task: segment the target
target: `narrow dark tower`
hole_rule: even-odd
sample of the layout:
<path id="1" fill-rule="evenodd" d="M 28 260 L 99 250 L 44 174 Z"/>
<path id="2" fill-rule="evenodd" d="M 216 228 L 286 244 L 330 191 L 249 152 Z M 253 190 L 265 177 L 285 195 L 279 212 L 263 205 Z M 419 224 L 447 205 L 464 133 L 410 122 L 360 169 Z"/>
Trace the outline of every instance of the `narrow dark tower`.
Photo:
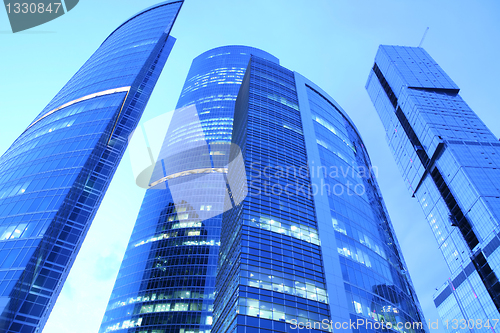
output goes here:
<path id="1" fill-rule="evenodd" d="M 423 48 L 391 46 L 379 47 L 366 87 L 369 94 L 386 130 L 386 138 L 409 191 L 419 202 L 428 221 L 450 270 L 451 276 L 435 295 L 434 302 L 446 328 L 451 332 L 456 332 L 455 321 L 459 323 L 462 332 L 500 332 L 495 326 L 500 318 L 500 284 L 498 280 L 500 267 L 500 142 L 462 99 L 459 94 L 459 88 Z"/>
<path id="2" fill-rule="evenodd" d="M 128 136 L 136 127 L 174 43 L 169 34 L 183 1 L 167 1 L 142 11 L 128 20 L 114 31 L 18 138 L 0 159 L 0 332 L 41 332 L 73 263 L 103 197 L 127 145 Z"/>

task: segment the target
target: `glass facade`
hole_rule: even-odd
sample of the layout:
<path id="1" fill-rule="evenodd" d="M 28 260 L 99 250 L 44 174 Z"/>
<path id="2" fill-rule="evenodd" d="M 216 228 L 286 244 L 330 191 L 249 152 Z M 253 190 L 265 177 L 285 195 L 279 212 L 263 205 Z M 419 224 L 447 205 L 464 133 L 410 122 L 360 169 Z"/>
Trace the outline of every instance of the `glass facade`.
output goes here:
<path id="1" fill-rule="evenodd" d="M 419 202 L 450 270 L 451 278 L 436 292 L 434 302 L 449 332 L 499 332 L 499 328 L 495 327 L 500 318 L 500 285 L 498 278 L 500 271 L 500 224 L 500 190 L 498 183 L 500 176 L 500 144 L 498 140 L 459 95 L 459 88 L 427 53 L 423 48 L 391 46 L 380 46 L 366 86 L 368 92 L 386 130 L 386 138 L 410 192 Z"/>
<path id="2" fill-rule="evenodd" d="M 252 55 L 235 104 L 232 142 L 240 147 L 247 175 L 238 178 L 240 187 L 249 187 L 248 195 L 241 203 L 223 213 L 212 332 L 329 332 L 333 331 L 358 332 L 380 332 L 390 330 L 401 332 L 426 332 L 426 326 L 390 221 L 380 193 L 368 155 L 357 130 L 340 106 L 320 88 L 302 76 L 266 59 Z M 235 199 L 229 194 L 226 203 Z M 231 184 L 232 189 L 238 188 L 238 184 Z"/>
<path id="3" fill-rule="evenodd" d="M 116 29 L 17 139 L 0 159 L 0 332 L 41 332 L 72 265 L 99 205 L 127 145 L 127 137 L 136 126 L 175 41 L 169 34 L 183 1 L 168 1 L 142 11 Z"/>
<path id="4" fill-rule="evenodd" d="M 263 51 L 245 46 L 224 46 L 207 51 L 194 59 L 186 80 L 163 145 L 150 182 L 151 188 L 147 190 L 99 332 L 186 333 L 210 332 L 213 319 L 213 307 L 221 222 L 226 194 L 226 174 L 233 121 L 234 105 L 251 53 L 278 63 L 278 59 Z"/>

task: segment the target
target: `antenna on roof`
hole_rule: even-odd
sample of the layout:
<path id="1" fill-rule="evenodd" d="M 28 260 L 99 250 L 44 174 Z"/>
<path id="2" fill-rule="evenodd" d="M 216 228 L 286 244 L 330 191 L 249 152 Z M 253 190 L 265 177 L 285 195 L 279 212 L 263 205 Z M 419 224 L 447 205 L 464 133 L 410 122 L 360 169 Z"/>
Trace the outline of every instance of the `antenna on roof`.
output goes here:
<path id="1" fill-rule="evenodd" d="M 429 29 L 429 27 L 427 27 L 425 31 L 418 47 L 422 47 L 421 46 L 423 43 L 427 33 Z"/>

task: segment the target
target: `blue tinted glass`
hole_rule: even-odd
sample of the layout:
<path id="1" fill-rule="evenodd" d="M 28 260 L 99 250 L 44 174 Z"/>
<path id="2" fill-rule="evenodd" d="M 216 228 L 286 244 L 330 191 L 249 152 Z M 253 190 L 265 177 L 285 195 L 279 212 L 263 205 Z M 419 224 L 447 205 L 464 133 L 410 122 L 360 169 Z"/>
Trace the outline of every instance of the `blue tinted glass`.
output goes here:
<path id="1" fill-rule="evenodd" d="M 136 15 L 114 31 L 18 138 L 0 159 L 0 278 L 0 319 L 2 332 L 28 332 L 41 331 L 71 266 L 127 144 L 127 138 L 137 124 L 174 42 L 168 34 L 183 1 L 163 3 Z"/>
<path id="2" fill-rule="evenodd" d="M 225 194 L 225 184 L 220 182 L 221 173 L 215 171 L 202 177 L 188 175 L 170 179 L 165 189 L 148 189 L 137 220 L 99 332 L 129 330 L 134 326 L 140 331 L 209 332 L 213 321 L 213 304 L 215 293 L 215 281 L 220 240 L 220 228 Z M 202 168 L 207 169 L 218 163 L 217 144 L 230 143 L 235 100 L 251 55 L 255 54 L 277 62 L 276 58 L 266 52 L 246 46 L 226 46 L 210 50 L 194 59 L 177 105 L 179 110 L 175 112 L 163 148 L 174 152 L 175 163 L 157 164 L 151 183 L 161 181 L 162 177 L 174 175 L 178 172 Z M 204 142 L 214 150 L 208 159 L 194 159 L 192 154 L 183 154 L 190 147 L 204 154 L 203 147 L 189 145 L 198 139 L 201 134 Z M 181 109 L 193 105 L 196 109 L 195 115 L 185 114 L 192 109 Z M 184 203 L 175 200 L 174 195 L 190 199 Z"/>
<path id="3" fill-rule="evenodd" d="M 484 326 L 500 318 L 500 274 L 498 220 L 500 191 L 496 185 L 500 179 L 499 166 L 500 144 L 497 139 L 459 95 L 459 88 L 429 55 L 423 48 L 390 46 L 380 46 L 366 88 L 386 130 L 388 143 L 411 194 L 418 199 L 445 259 L 452 274 L 450 278 L 434 295 L 434 301 L 443 320 L 447 321 L 458 320 L 462 322 L 472 320 L 483 326 L 474 329 L 485 332 L 491 329 Z"/>
<path id="4" fill-rule="evenodd" d="M 215 320 L 212 332 L 256 332 L 265 328 L 269 332 L 290 332 L 297 328 L 296 324 L 318 331 L 328 331 L 330 322 L 341 324 L 359 320 L 368 323 L 389 323 L 423 322 L 424 320 L 378 188 L 372 172 L 367 152 L 357 131 L 347 116 L 333 100 L 307 79 L 274 63 L 258 57 L 252 57 L 236 102 L 232 141 L 239 146 L 244 156 L 249 194 L 241 204 L 223 214 L 219 268 L 216 281 Z M 416 328 L 412 332 L 425 330 Z"/>

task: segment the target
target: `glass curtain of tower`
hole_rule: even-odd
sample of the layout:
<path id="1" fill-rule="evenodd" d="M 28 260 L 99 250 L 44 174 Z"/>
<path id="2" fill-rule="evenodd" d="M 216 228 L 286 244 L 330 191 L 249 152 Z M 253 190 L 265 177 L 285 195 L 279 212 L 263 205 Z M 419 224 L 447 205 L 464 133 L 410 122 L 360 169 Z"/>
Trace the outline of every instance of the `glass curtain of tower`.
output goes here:
<path id="1" fill-rule="evenodd" d="M 353 124 L 332 98 L 307 79 L 283 67 L 256 56 L 252 56 L 236 102 L 232 141 L 241 148 L 245 164 L 249 194 L 240 205 L 224 213 L 221 232 L 221 245 L 216 285 L 214 332 L 291 332 L 299 326 L 316 329 L 311 331 L 351 330 L 350 322 L 362 322 L 363 331 L 374 332 L 386 324 L 403 327 L 408 332 L 425 332 L 424 319 L 374 176 L 366 150 Z"/>
<path id="2" fill-rule="evenodd" d="M 98 207 L 127 145 L 128 136 L 137 124 L 172 47 L 174 42 L 169 33 L 183 1 L 168 1 L 138 13 L 115 30 L 18 138 L 0 159 L 0 331 L 5 332 L 41 332 L 73 263 Z"/>
<path id="3" fill-rule="evenodd" d="M 231 332 L 236 330 L 246 332 L 287 332 L 295 321 L 317 323 L 324 319 L 339 323 L 361 320 L 371 323 L 398 323 L 423 321 L 417 300 L 375 180 L 370 173 L 370 162 L 359 135 L 346 115 L 329 96 L 305 78 L 280 66 L 277 59 L 262 51 L 240 46 L 227 46 L 206 52 L 194 60 L 167 133 L 163 149 L 175 157 L 157 164 L 138 217 L 100 331 Z M 240 146 L 246 172 L 231 174 L 232 167 L 219 167 L 232 160 L 234 151 L 223 150 L 223 142 Z M 308 167 L 313 161 L 318 166 L 337 167 L 339 174 L 309 174 Z M 306 193 L 320 183 L 320 179 L 336 190 L 342 187 L 343 193 L 332 192 L 316 195 Z M 307 192 L 273 194 L 270 188 L 289 185 L 288 190 L 301 189 Z M 277 166 L 295 168 L 300 174 L 274 175 Z M 237 190 L 248 186 L 249 193 L 242 203 L 237 200 Z M 352 192 L 356 184 L 367 190 L 362 193 Z M 230 183 L 232 178 L 244 180 L 245 184 Z M 363 168 L 366 174 L 358 177 Z"/>
<path id="4" fill-rule="evenodd" d="M 450 279 L 436 291 L 434 302 L 443 321 L 473 321 L 480 326 L 473 329 L 489 331 L 490 322 L 500 319 L 500 280 L 498 221 L 500 191 L 495 185 L 500 177 L 498 170 L 500 163 L 500 142 L 459 95 L 459 88 L 423 48 L 380 45 L 366 87 L 367 91 L 386 130 L 388 143 L 411 195 L 418 200 L 451 273 Z"/>
<path id="5" fill-rule="evenodd" d="M 220 182 L 220 174 L 188 175 L 175 178 L 163 183 L 164 189 L 151 188 L 147 191 L 101 326 L 100 332 L 122 330 L 130 332 L 130 327 L 137 327 L 136 331 L 155 330 L 170 332 L 209 332 L 211 327 L 221 219 L 224 201 L 225 183 Z M 157 164 L 151 183 L 176 173 L 201 167 L 190 155 L 182 155 L 189 147 L 204 150 L 196 144 L 197 135 L 201 135 L 211 153 L 202 168 L 211 168 L 221 155 L 216 151 L 212 151 L 217 144 L 230 143 L 235 101 L 251 54 L 256 54 L 276 62 L 279 60 L 264 51 L 244 46 L 226 46 L 210 50 L 195 58 L 188 74 L 165 140 L 164 149 L 178 153 L 175 163 Z M 196 108 L 195 114 L 190 114 L 190 105 Z"/>

